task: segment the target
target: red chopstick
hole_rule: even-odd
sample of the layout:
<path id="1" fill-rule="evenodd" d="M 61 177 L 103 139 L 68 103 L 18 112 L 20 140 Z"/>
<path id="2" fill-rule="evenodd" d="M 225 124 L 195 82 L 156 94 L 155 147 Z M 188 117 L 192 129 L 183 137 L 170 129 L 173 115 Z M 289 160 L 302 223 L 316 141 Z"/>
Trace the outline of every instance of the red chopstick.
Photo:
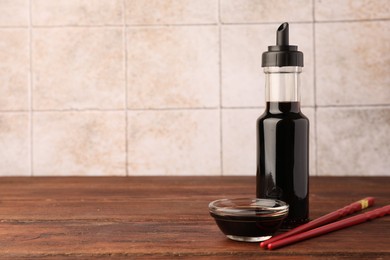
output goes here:
<path id="1" fill-rule="evenodd" d="M 354 216 L 335 222 L 301 233 L 273 242 L 268 244 L 268 249 L 272 250 L 278 248 L 307 239 L 318 236 L 338 230 L 351 226 L 355 225 L 377 218 L 390 214 L 390 205 L 389 205 L 364 213 Z"/>
<path id="2" fill-rule="evenodd" d="M 308 230 L 333 222 L 338 219 L 345 216 L 364 209 L 373 205 L 375 199 L 372 197 L 367 197 L 335 211 L 323 216 L 308 223 L 297 227 L 287 232 L 271 238 L 267 240 L 260 243 L 260 247 L 267 248 L 267 245 L 278 240 L 291 236 L 295 234 L 301 233 Z"/>

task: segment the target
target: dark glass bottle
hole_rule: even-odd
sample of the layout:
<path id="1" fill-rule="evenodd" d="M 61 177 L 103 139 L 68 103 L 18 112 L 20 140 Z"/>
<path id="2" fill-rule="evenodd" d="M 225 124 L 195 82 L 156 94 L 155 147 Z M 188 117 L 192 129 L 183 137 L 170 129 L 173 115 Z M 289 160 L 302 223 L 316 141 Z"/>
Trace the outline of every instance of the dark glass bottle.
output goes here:
<path id="1" fill-rule="evenodd" d="M 269 51 L 263 54 L 263 64 L 265 75 L 266 111 L 257 119 L 257 198 L 274 198 L 287 202 L 289 206 L 289 214 L 284 223 L 284 227 L 294 227 L 308 221 L 309 213 L 309 120 L 302 113 L 300 109 L 300 75 L 303 65 L 303 54 L 297 51 L 297 47 L 288 45 L 288 23 L 280 26 L 277 33 L 277 46 L 270 46 Z M 275 58 L 275 52 L 279 52 L 279 57 Z"/>

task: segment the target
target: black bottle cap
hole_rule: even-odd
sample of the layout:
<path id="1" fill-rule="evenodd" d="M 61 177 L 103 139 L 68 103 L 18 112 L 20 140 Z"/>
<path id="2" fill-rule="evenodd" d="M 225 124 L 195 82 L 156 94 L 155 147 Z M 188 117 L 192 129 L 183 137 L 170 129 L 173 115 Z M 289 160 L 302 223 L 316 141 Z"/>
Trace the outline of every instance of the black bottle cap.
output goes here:
<path id="1" fill-rule="evenodd" d="M 292 66 L 296 66 L 303 67 L 303 52 L 298 51 L 298 47 L 293 45 L 289 45 L 289 24 L 285 22 L 285 23 L 281 24 L 278 29 L 276 35 L 276 46 L 268 46 L 268 51 L 262 54 L 262 67 L 277 67 Z"/>

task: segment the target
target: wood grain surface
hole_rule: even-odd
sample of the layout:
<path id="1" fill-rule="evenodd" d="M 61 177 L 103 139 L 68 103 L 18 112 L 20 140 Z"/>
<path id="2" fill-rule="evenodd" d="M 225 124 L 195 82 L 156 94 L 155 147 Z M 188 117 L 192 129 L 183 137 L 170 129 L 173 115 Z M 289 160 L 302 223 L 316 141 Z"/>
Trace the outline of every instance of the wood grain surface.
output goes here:
<path id="1" fill-rule="evenodd" d="M 255 197 L 255 177 L 7 177 L 1 177 L 0 182 L 0 259 L 49 259 L 66 257 L 87 259 L 94 258 L 153 259 L 181 257 L 187 258 L 244 259 L 254 258 L 273 259 L 390 259 L 390 216 L 378 219 L 273 251 L 260 250 L 258 243 L 248 243 L 231 241 L 221 233 L 208 212 L 208 202 L 220 198 Z M 310 217 L 313 219 L 365 197 L 372 196 L 376 198 L 375 208 L 390 204 L 390 177 L 310 177 Z"/>

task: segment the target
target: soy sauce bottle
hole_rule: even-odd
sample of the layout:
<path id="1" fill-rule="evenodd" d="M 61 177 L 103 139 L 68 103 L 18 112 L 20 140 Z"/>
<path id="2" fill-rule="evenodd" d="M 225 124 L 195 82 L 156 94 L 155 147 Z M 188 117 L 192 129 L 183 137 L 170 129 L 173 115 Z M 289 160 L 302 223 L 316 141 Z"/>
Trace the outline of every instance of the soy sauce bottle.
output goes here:
<path id="1" fill-rule="evenodd" d="M 298 50 L 297 46 L 289 45 L 289 23 L 284 23 L 277 29 L 276 46 L 268 46 L 268 51 L 262 54 L 262 65 L 265 75 L 265 88 L 266 108 L 264 113 L 257 119 L 257 159 L 256 194 L 258 198 L 270 198 L 282 200 L 289 204 L 289 214 L 283 225 L 284 228 L 293 228 L 308 221 L 309 206 L 309 120 L 302 113 L 300 109 L 300 75 L 303 65 L 303 53 Z"/>

